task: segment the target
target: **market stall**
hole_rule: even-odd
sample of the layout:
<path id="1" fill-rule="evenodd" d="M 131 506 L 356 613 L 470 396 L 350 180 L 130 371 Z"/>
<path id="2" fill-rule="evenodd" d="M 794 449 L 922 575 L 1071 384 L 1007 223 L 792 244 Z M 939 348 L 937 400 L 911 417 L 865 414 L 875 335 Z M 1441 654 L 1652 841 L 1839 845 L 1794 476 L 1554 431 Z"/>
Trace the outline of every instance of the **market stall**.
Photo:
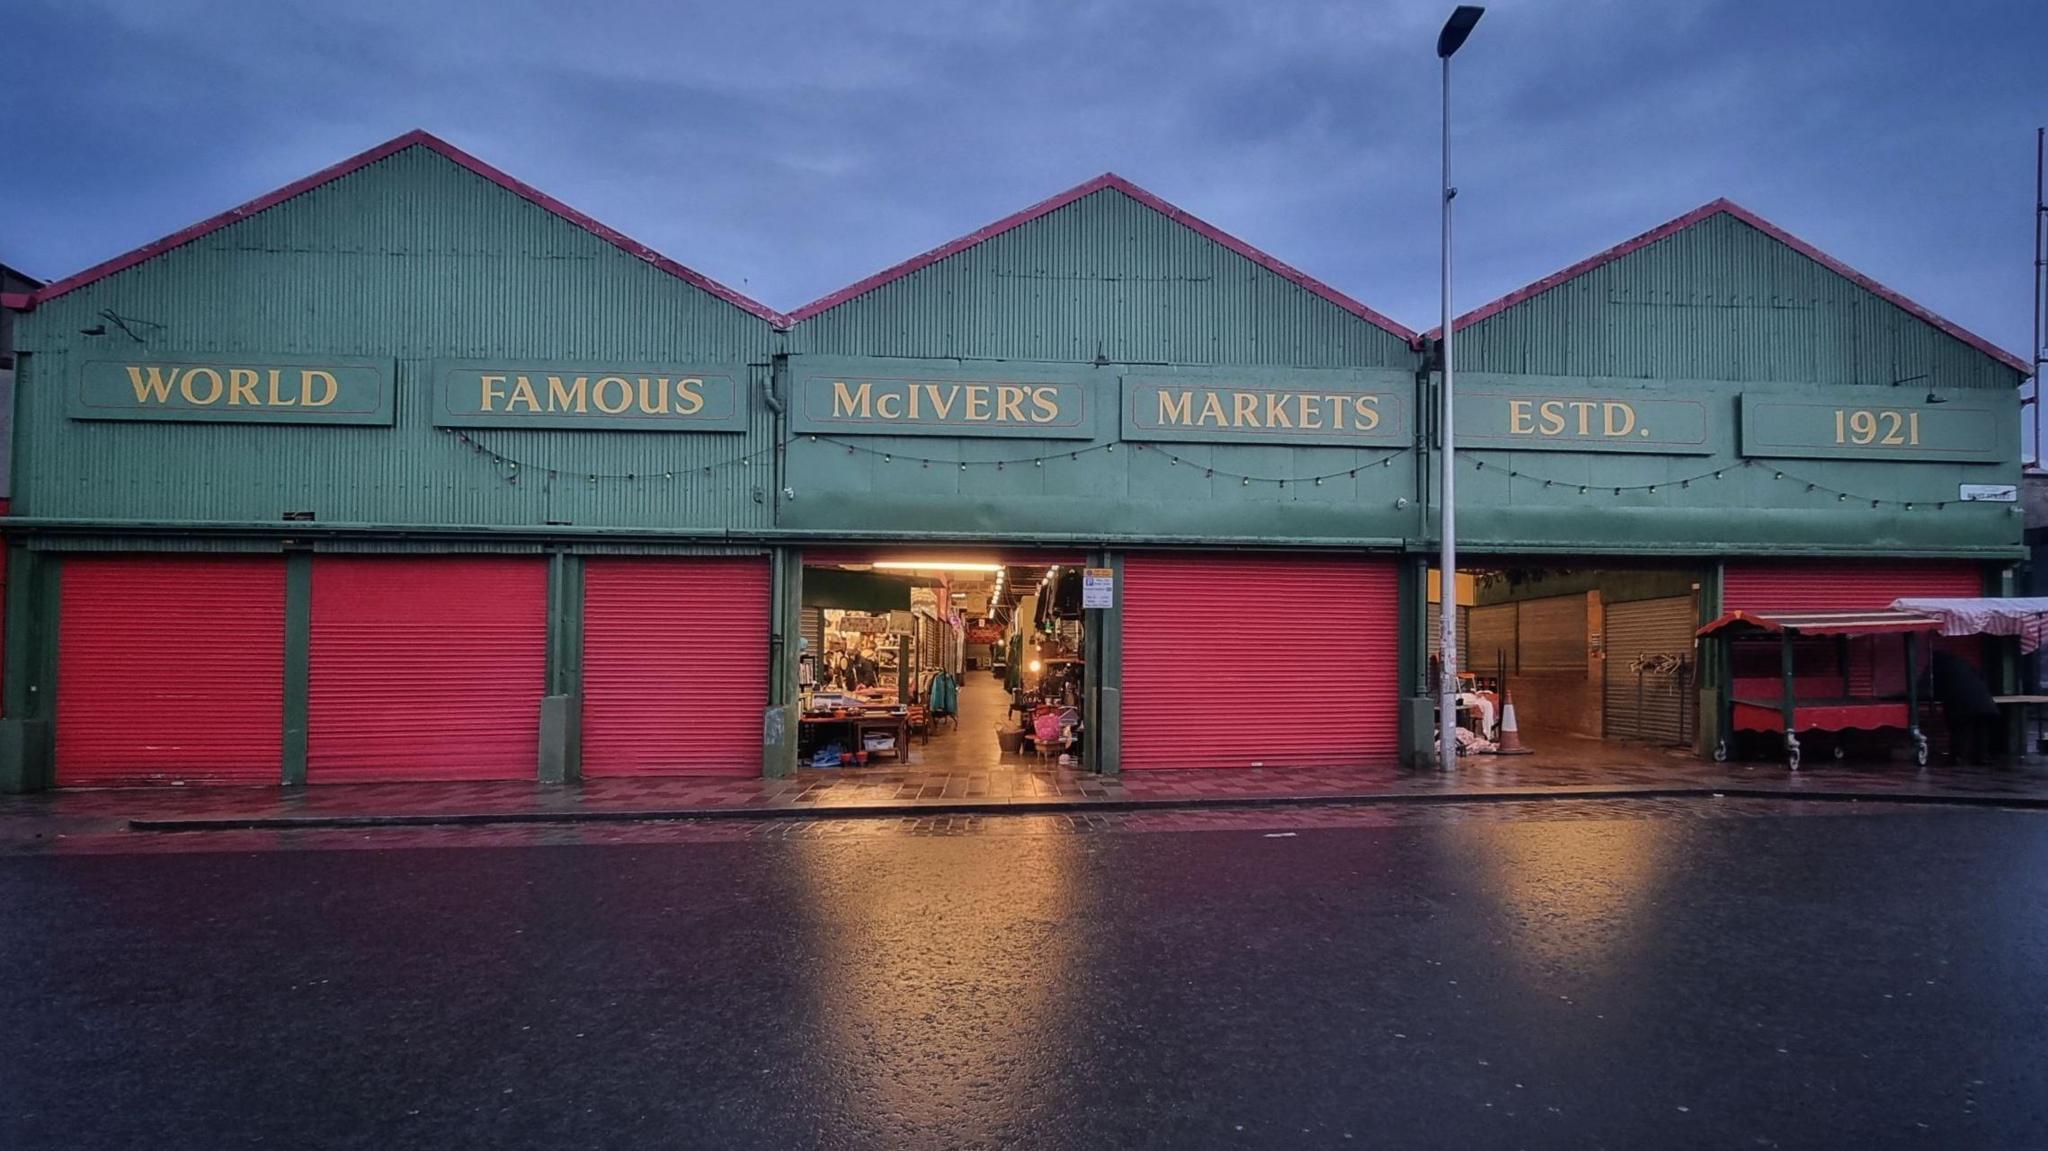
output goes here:
<path id="1" fill-rule="evenodd" d="M 1717 762 L 1728 759 L 1739 733 L 1779 733 L 1788 767 L 1798 769 L 1802 757 L 1801 734 L 1834 733 L 1833 755 L 1843 757 L 1842 735 L 1852 731 L 1898 731 L 1908 740 L 1917 764 L 1926 765 L 1929 743 L 1919 724 L 1918 655 L 1921 638 L 1942 632 L 1943 620 L 1933 615 L 1895 609 L 1867 611 L 1735 611 L 1699 629 L 1699 637 L 1720 644 L 1720 735 L 1714 752 Z M 1776 655 L 1776 677 L 1762 674 L 1769 655 Z"/>

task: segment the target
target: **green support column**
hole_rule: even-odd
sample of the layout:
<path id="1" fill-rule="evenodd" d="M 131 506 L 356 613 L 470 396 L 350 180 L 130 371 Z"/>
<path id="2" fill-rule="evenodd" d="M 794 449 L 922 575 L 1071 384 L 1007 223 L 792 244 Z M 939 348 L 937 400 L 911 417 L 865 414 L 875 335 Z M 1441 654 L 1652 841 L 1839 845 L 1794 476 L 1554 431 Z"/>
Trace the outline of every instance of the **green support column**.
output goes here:
<path id="1" fill-rule="evenodd" d="M 799 703 L 799 666 L 803 573 L 802 553 L 798 548 L 777 548 L 771 555 L 770 661 L 767 708 L 763 718 L 762 741 L 764 778 L 787 778 L 797 771 Z"/>
<path id="2" fill-rule="evenodd" d="M 1087 679 L 1083 718 L 1083 762 L 1089 769 L 1105 775 L 1120 774 L 1120 729 L 1122 673 L 1122 607 L 1125 595 L 1123 552 L 1091 552 L 1087 561 L 1092 567 L 1107 567 L 1113 571 L 1114 597 L 1112 607 L 1091 612 L 1090 625 L 1085 632 L 1083 656 Z"/>
<path id="3" fill-rule="evenodd" d="M 581 715 L 584 615 L 584 557 L 561 550 L 549 556 L 546 679 L 541 718 L 541 737 L 537 777 L 544 783 L 568 783 L 580 780 Z"/>
<path id="4" fill-rule="evenodd" d="M 1399 633 L 1402 637 L 1397 656 L 1397 672 L 1402 701 L 1399 718 L 1401 757 L 1404 763 L 1419 764 L 1428 762 L 1434 754 L 1435 716 L 1434 686 L 1428 680 L 1429 655 L 1435 650 L 1436 638 L 1429 634 L 1427 619 L 1429 558 L 1421 554 L 1402 558 L 1398 591 Z"/>
<path id="5" fill-rule="evenodd" d="M 282 784 L 286 786 L 303 786 L 307 781 L 309 714 L 311 602 L 313 554 L 309 552 L 296 551 L 285 554 L 285 610 Z"/>
<path id="6" fill-rule="evenodd" d="M 23 545 L 9 547 L 6 611 L 4 718 L 0 718 L 0 792 L 17 793 L 43 790 L 54 784 L 54 720 L 56 713 L 58 614 L 61 592 L 61 561 L 53 554 L 33 551 Z"/>
<path id="7" fill-rule="evenodd" d="M 1728 689 L 1728 676 L 1723 672 L 1729 651 L 1725 643 L 1696 643 L 1698 664 L 1696 678 L 1697 714 L 1695 751 L 1702 755 L 1711 754 L 1727 736 L 1723 733 L 1724 697 Z M 1724 564 L 1717 560 L 1706 569 L 1697 599 L 1695 627 L 1703 627 L 1719 618 L 1722 613 Z"/>

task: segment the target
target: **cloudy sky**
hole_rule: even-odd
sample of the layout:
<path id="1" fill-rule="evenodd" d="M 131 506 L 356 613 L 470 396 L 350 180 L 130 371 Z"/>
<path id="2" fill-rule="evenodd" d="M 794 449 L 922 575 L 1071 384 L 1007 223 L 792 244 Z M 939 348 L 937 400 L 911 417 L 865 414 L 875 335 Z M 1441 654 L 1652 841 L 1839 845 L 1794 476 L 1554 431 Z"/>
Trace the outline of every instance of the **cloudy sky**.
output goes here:
<path id="1" fill-rule="evenodd" d="M 1026 3 L 1013 0 L 693 3 L 655 0 L 576 4 L 530 0 L 215 0 L 0 0 L 10 103 L 0 161 L 0 260 L 52 279 L 170 232 L 414 127 L 424 127 L 688 265 L 784 310 L 1110 169 L 1420 329 L 1435 322 L 1438 89 L 1432 38 L 1450 3 L 1401 0 Z M 1494 5 L 1458 61 L 1457 124 L 1461 312 L 1720 195 L 1732 199 L 2022 355 L 2029 340 L 2034 128 L 2048 118 L 2040 45 L 2048 39 L 2048 3 L 2032 0 L 1511 0 Z"/>

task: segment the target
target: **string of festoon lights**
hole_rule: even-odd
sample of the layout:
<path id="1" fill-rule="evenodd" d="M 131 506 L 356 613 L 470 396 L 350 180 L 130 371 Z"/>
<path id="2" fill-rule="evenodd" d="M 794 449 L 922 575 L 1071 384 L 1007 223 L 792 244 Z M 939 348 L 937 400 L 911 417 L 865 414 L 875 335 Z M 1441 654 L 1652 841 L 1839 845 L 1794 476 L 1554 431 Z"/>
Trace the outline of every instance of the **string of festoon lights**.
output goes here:
<path id="1" fill-rule="evenodd" d="M 477 439 L 461 428 L 442 429 L 495 465 L 507 483 L 516 486 L 521 475 L 553 480 L 564 478 L 595 484 L 608 481 L 653 482 L 671 482 L 713 476 L 717 471 L 750 465 L 755 461 L 775 454 L 774 446 L 729 459 L 709 464 L 651 464 L 646 467 L 623 472 L 566 467 L 555 464 L 544 464 L 517 458 Z"/>
<path id="2" fill-rule="evenodd" d="M 970 471 L 982 468 L 999 472 L 1024 467 L 1040 469 L 1098 454 L 1112 455 L 1120 448 L 1132 454 L 1154 455 L 1166 460 L 1171 467 L 1185 467 L 1202 472 L 1205 478 L 1237 479 L 1243 486 L 1270 485 L 1283 489 L 1289 486 L 1318 486 L 1340 478 L 1353 478 L 1372 467 L 1391 467 L 1394 460 L 1415 450 L 1412 446 L 1389 451 L 1363 462 L 1320 474 L 1287 477 L 1265 476 L 1231 470 L 1208 462 L 1188 459 L 1155 444 L 1114 441 L 1045 454 L 988 460 L 965 460 L 934 458 L 845 441 L 828 436 L 810 435 L 808 441 L 841 447 L 849 454 L 865 454 L 879 459 L 883 464 Z"/>
<path id="3" fill-rule="evenodd" d="M 980 469 L 1002 472 L 1012 468 L 1043 468 L 1081 460 L 1085 456 L 1114 454 L 1120 447 L 1133 454 L 1148 453 L 1211 478 L 1235 479 L 1243 486 L 1318 486 L 1342 478 L 1354 478 L 1371 468 L 1390 468 L 1395 460 L 1416 450 L 1413 445 L 1389 451 L 1362 462 L 1320 474 L 1282 477 L 1247 473 L 1184 457 L 1157 444 L 1111 441 L 1057 452 L 978 460 L 942 459 L 846 441 L 828 436 L 808 435 L 806 440 L 873 457 L 883 464 L 968 471 Z M 1587 497 L 1671 493 L 1719 481 L 1737 472 L 1769 470 L 1773 483 L 1785 483 L 1815 495 L 1834 496 L 1838 503 L 1861 503 L 1873 509 L 1891 507 L 1906 511 L 1948 511 L 1952 504 L 1972 502 L 1958 499 L 1912 500 L 1855 493 L 1803 477 L 1765 461 L 1749 459 L 1708 469 L 1689 476 L 1617 485 L 1553 478 L 1469 449 L 1462 453 L 1476 472 L 1490 472 Z M 781 444 L 710 464 L 655 464 L 623 472 L 545 464 L 517 458 L 457 428 L 442 429 L 494 464 L 509 484 L 517 485 L 520 475 L 578 479 L 594 484 L 610 481 L 665 482 L 712 476 L 722 470 L 747 466 L 775 454 Z"/>
<path id="4" fill-rule="evenodd" d="M 1688 490 L 1696 484 L 1709 484 L 1744 470 L 1769 471 L 1772 483 L 1783 483 L 1816 495 L 1834 496 L 1837 502 L 1866 504 L 1873 509 L 1892 507 L 1907 511 L 1947 511 L 1951 505 L 1973 502 L 1959 499 L 1913 500 L 1858 494 L 1805 478 L 1763 460 L 1747 459 L 1684 477 L 1619 485 L 1550 478 L 1467 450 L 1460 454 L 1471 459 L 1475 471 L 1503 474 L 1510 478 L 1539 482 L 1543 488 L 1573 491 L 1582 496 L 1648 494 Z M 2017 514 L 2017 508 L 2008 508 L 2009 514 Z"/>

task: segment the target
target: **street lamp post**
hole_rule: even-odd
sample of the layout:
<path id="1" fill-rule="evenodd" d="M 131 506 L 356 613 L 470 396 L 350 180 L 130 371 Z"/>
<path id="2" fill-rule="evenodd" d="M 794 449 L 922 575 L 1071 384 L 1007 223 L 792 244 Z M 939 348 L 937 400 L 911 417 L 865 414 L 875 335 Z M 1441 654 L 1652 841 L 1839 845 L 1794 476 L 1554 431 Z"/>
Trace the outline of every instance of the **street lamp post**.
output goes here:
<path id="1" fill-rule="evenodd" d="M 1454 467 L 1452 321 L 1451 301 L 1452 201 L 1457 192 L 1451 183 L 1450 156 L 1450 94 L 1451 58 L 1463 44 L 1484 12 L 1484 7 L 1461 5 L 1452 12 L 1439 34 L 1437 49 L 1442 68 L 1441 329 L 1440 433 L 1441 437 L 1439 610 L 1439 768 L 1446 771 L 1456 767 L 1456 720 L 1458 679 L 1456 603 L 1455 478 Z"/>

